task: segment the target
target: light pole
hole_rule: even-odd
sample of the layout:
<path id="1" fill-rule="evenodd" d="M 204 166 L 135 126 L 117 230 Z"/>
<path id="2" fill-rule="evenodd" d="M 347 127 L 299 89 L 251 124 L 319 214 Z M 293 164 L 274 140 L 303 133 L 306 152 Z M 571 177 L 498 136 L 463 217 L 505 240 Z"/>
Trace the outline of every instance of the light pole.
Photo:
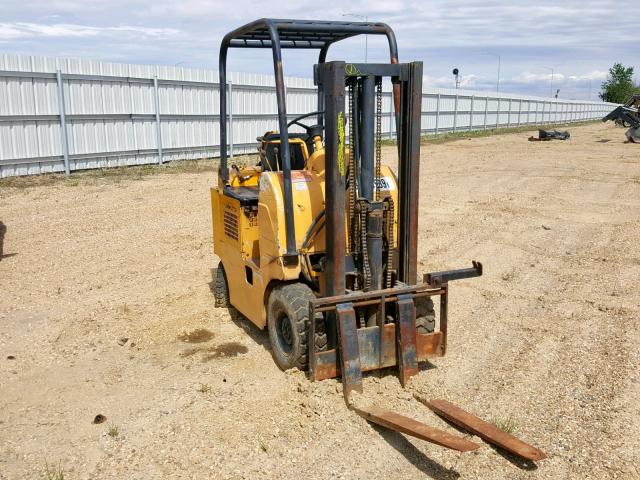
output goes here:
<path id="1" fill-rule="evenodd" d="M 364 19 L 365 22 L 368 22 L 368 16 L 363 15 L 359 14 L 350 13 L 346 13 L 341 16 L 346 17 L 353 17 L 357 18 Z M 367 63 L 368 57 L 368 37 L 365 33 L 364 38 L 365 36 L 365 63 Z"/>
<path id="2" fill-rule="evenodd" d="M 490 55 L 496 57 L 497 57 L 498 61 L 497 72 L 496 93 L 499 94 L 500 79 L 501 63 L 501 55 L 499 54 L 494 53 L 490 52 L 485 52 L 482 54 L 486 55 Z"/>
<path id="3" fill-rule="evenodd" d="M 550 91 L 550 97 L 553 97 L 553 87 L 554 71 L 554 67 L 550 67 L 544 66 L 542 67 L 548 69 L 551 71 Z"/>

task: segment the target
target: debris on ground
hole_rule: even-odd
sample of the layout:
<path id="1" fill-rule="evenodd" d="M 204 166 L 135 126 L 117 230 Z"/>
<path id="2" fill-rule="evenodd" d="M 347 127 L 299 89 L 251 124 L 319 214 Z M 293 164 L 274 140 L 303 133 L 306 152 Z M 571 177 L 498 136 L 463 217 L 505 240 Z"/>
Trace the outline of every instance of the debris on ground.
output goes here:
<path id="1" fill-rule="evenodd" d="M 538 137 L 531 136 L 527 139 L 530 141 L 539 141 L 562 140 L 566 140 L 570 138 L 570 131 L 547 130 L 539 129 L 538 133 Z"/>

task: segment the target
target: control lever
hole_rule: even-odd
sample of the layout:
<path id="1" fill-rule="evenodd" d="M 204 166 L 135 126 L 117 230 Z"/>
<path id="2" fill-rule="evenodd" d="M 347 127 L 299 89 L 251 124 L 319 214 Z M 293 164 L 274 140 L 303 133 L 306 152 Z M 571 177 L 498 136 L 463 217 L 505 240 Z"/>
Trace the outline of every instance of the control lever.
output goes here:
<path id="1" fill-rule="evenodd" d="M 233 164 L 231 167 L 237 172 L 237 176 L 239 179 L 240 183 L 243 183 L 251 178 L 251 175 L 241 175 L 239 167 L 237 165 Z"/>

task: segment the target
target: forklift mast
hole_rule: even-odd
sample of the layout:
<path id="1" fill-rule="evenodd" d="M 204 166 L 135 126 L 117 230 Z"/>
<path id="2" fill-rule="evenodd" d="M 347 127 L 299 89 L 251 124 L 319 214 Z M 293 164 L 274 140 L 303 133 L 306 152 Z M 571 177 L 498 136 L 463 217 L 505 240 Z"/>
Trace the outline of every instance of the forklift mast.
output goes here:
<path id="1" fill-rule="evenodd" d="M 318 65 L 316 79 L 322 92 L 325 109 L 325 157 L 326 179 L 327 296 L 343 295 L 346 290 L 378 290 L 392 287 L 399 282 L 406 285 L 414 285 L 417 280 L 418 179 L 419 175 L 422 76 L 422 62 L 403 64 L 347 64 L 343 62 L 330 62 Z M 386 245 L 387 258 L 383 259 L 383 225 L 387 226 L 385 235 L 393 231 L 389 222 L 383 222 L 384 213 L 396 207 L 380 197 L 381 133 L 380 123 L 382 79 L 387 77 L 399 92 L 400 101 L 397 109 L 399 160 L 399 197 L 397 271 L 393 277 L 393 250 Z M 350 273 L 346 268 L 345 259 L 349 253 L 352 257 L 348 262 L 359 266 L 364 278 L 362 288 L 346 283 Z M 345 123 L 349 124 L 349 154 L 345 159 Z M 346 118 L 345 100 L 347 90 L 349 99 L 348 123 Z M 387 276 L 383 277 L 385 259 Z M 376 325 L 372 319 L 367 322 L 371 326 Z M 349 238 L 349 246 L 345 245 L 345 238 Z M 347 236 L 346 225 L 351 225 Z M 348 217 L 345 223 L 345 211 Z"/>

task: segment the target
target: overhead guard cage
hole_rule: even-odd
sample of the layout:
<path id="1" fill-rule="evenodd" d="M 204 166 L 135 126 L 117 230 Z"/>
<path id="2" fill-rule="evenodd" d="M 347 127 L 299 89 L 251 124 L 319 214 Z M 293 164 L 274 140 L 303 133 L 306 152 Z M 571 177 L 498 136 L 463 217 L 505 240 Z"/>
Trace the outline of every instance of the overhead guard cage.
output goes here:
<path id="1" fill-rule="evenodd" d="M 283 177 L 286 237 L 286 253 L 285 258 L 288 262 L 295 263 L 299 260 L 296 245 L 292 197 L 290 149 L 287 127 L 286 94 L 282 58 L 282 49 L 319 49 L 318 64 L 325 63 L 328 50 L 333 43 L 359 35 L 386 35 L 389 47 L 390 63 L 394 64 L 398 63 L 397 43 L 393 30 L 384 23 L 330 21 L 309 21 L 274 19 L 259 19 L 229 33 L 223 38 L 220 49 L 219 62 L 220 126 L 220 165 L 219 176 L 226 189 L 229 177 L 227 162 L 227 92 L 226 75 L 227 53 L 229 48 L 268 48 L 272 50 L 275 77 Z M 394 85 L 393 90 L 395 118 L 399 122 L 400 92 L 398 85 Z M 318 112 L 323 112 L 323 94 L 321 85 L 318 86 Z M 320 125 L 324 124 L 323 113 L 319 113 L 318 120 Z"/>

